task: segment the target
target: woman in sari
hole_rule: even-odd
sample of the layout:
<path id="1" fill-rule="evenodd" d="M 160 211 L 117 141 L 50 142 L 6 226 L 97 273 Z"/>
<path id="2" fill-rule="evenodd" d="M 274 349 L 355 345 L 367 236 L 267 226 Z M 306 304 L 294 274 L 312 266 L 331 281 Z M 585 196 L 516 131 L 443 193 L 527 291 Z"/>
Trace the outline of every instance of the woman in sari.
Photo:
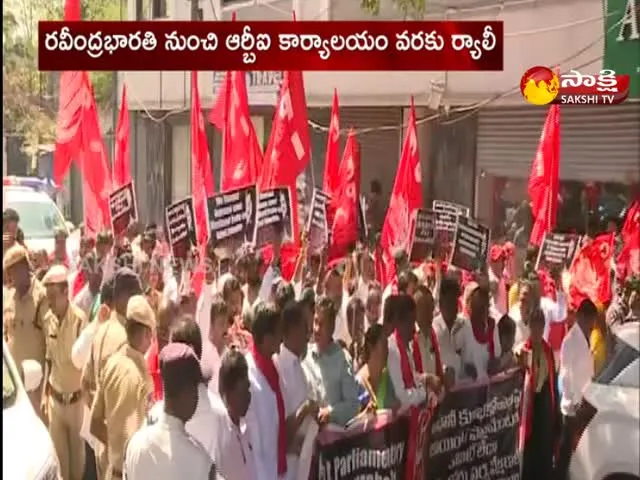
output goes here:
<path id="1" fill-rule="evenodd" d="M 521 350 L 517 355 L 521 363 L 526 366 L 519 436 L 520 449 L 523 453 L 522 464 L 522 480 L 534 480 L 552 478 L 554 450 L 558 436 L 560 421 L 559 398 L 557 390 L 557 383 L 553 352 L 543 337 L 545 326 L 545 318 L 541 309 L 534 309 L 529 316 L 529 325 L 530 333 Z"/>
<path id="2" fill-rule="evenodd" d="M 380 410 L 397 408 L 399 404 L 386 368 L 388 350 L 387 337 L 381 324 L 373 324 L 367 331 L 364 338 L 363 357 L 364 364 L 357 374 L 356 379 L 363 388 L 361 396 L 361 402 L 367 410 Z"/>

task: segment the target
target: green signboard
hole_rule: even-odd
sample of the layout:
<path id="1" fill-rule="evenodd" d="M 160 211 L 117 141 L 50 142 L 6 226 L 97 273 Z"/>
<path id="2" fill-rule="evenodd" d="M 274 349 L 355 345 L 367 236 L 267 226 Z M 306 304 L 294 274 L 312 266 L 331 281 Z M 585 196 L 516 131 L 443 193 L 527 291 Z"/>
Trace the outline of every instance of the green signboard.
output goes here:
<path id="1" fill-rule="evenodd" d="M 640 0 L 604 0 L 605 6 L 605 29 L 606 35 L 605 39 L 604 68 L 613 70 L 618 74 L 628 74 L 631 78 L 629 98 L 640 98 Z"/>

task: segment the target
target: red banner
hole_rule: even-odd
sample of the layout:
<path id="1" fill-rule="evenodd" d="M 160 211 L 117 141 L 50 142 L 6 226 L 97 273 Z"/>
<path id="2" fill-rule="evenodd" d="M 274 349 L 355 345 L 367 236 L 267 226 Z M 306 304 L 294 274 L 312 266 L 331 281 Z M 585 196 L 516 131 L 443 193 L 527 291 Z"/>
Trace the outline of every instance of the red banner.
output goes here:
<path id="1" fill-rule="evenodd" d="M 38 68 L 43 71 L 78 70 L 101 71 L 125 70 L 129 71 L 160 70 L 169 71 L 222 70 L 387 71 L 391 70 L 410 71 L 501 71 L 503 67 L 503 22 L 495 21 L 403 22 L 236 22 L 65 22 L 39 22 L 39 49 Z"/>

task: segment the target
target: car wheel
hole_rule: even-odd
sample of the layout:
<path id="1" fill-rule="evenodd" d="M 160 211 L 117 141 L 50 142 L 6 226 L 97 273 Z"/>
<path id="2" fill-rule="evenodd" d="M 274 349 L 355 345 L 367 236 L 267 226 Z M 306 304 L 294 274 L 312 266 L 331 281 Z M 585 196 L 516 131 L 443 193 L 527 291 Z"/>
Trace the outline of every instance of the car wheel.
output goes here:
<path id="1" fill-rule="evenodd" d="M 609 475 L 603 480 L 640 480 L 638 476 L 632 474 L 620 473 L 616 473 L 614 474 Z"/>

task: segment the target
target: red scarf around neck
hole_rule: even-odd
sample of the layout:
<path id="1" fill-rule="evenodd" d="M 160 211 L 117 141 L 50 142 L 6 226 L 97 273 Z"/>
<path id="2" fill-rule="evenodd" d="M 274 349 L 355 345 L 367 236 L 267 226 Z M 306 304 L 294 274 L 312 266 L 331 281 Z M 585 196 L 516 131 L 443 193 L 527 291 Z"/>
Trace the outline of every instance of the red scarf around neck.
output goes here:
<path id="1" fill-rule="evenodd" d="M 279 424 L 278 429 L 278 475 L 285 475 L 287 470 L 286 453 L 286 423 L 285 410 L 283 396 L 280 386 L 280 381 L 278 372 L 272 359 L 264 357 L 257 349 L 254 342 L 251 346 L 252 355 L 258 368 L 265 378 L 276 397 L 277 408 Z"/>
<path id="2" fill-rule="evenodd" d="M 409 359 L 407 348 L 402 339 L 397 329 L 395 329 L 393 334 L 400 356 L 400 364 L 403 382 L 406 389 L 415 388 L 415 381 L 414 376 Z"/>
<path id="3" fill-rule="evenodd" d="M 472 322 L 470 322 L 472 327 L 473 334 L 475 339 L 479 344 L 484 345 L 486 344 L 488 349 L 490 359 L 494 359 L 495 357 L 494 331 L 495 327 L 495 322 L 492 317 L 488 317 L 487 323 L 485 331 L 483 332 Z"/>
<path id="4" fill-rule="evenodd" d="M 430 329 L 430 337 L 432 349 L 435 356 L 436 370 L 437 375 L 442 378 L 444 374 L 437 337 L 433 328 Z M 424 370 L 421 352 L 419 346 L 419 338 L 420 332 L 416 332 L 412 341 L 412 348 L 415 367 L 418 373 L 424 373 Z"/>
<path id="5" fill-rule="evenodd" d="M 524 421 L 521 420 L 520 429 L 520 437 L 521 447 L 523 448 L 524 444 L 531 434 L 533 418 L 533 401 L 535 393 L 536 381 L 537 374 L 533 360 L 530 368 L 527 368 L 525 386 L 521 408 L 521 416 L 525 415 Z M 542 348 L 548 368 L 548 376 L 547 381 L 549 386 L 551 399 L 551 411 L 553 416 L 555 409 L 555 366 L 553 353 L 548 343 L 543 338 L 542 343 Z M 533 353 L 532 339 L 528 339 L 523 346 L 523 350 L 529 352 Z"/>

